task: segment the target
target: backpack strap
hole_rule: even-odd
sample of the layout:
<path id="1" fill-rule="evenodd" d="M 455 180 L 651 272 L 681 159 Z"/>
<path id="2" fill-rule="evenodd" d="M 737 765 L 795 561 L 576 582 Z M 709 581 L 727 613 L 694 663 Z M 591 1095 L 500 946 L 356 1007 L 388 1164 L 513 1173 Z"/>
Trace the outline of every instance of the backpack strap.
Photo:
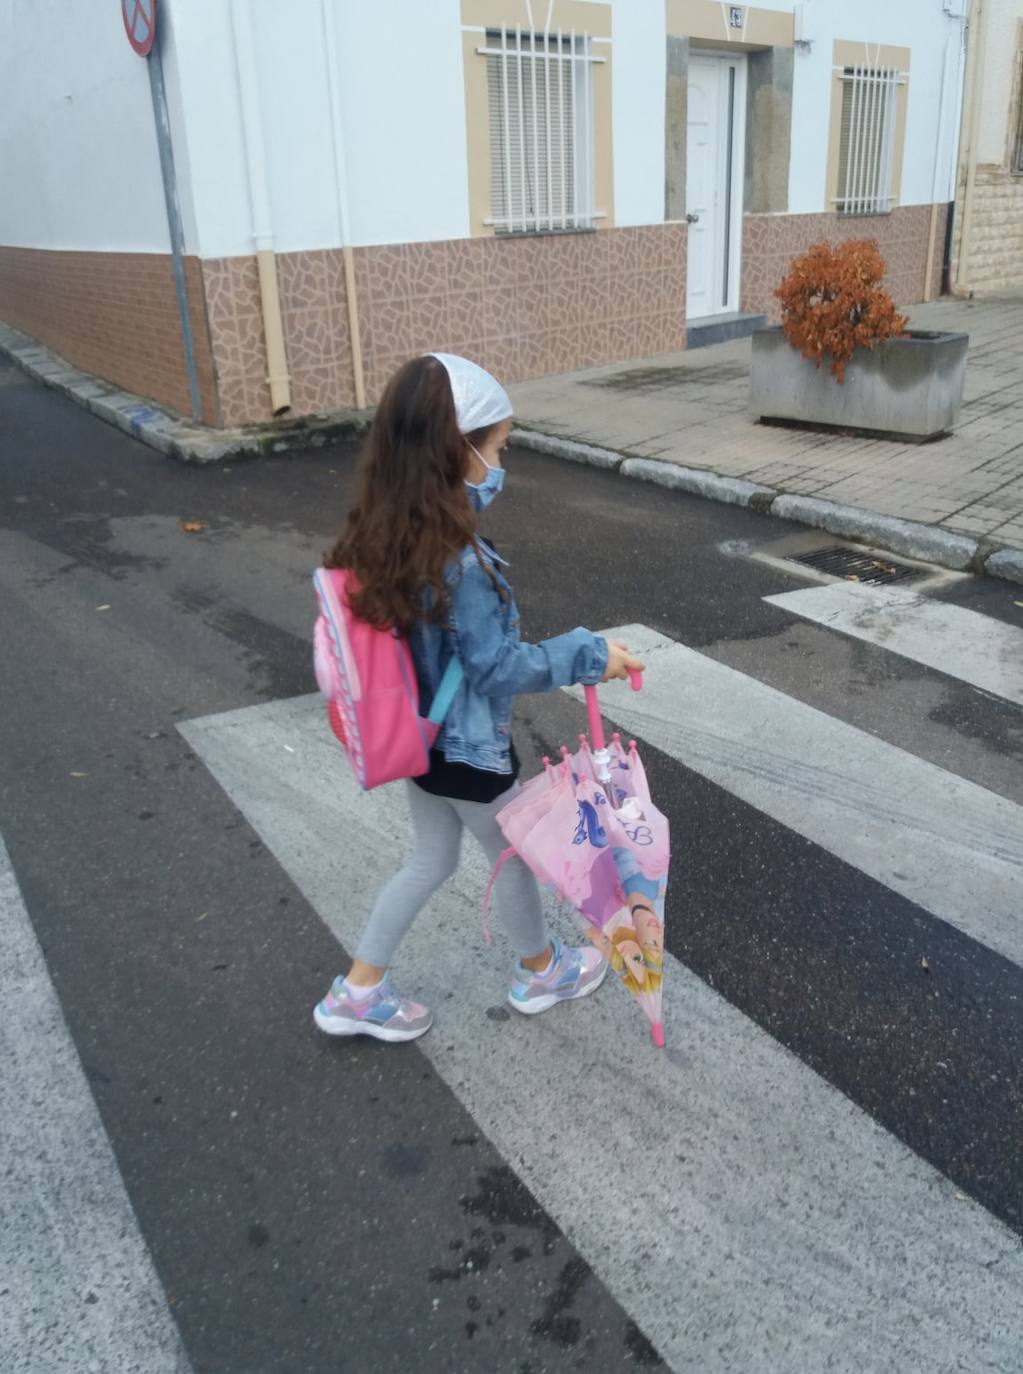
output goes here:
<path id="1" fill-rule="evenodd" d="M 461 662 L 453 655 L 446 669 L 433 700 L 427 719 L 433 724 L 440 726 L 446 717 L 465 675 Z"/>

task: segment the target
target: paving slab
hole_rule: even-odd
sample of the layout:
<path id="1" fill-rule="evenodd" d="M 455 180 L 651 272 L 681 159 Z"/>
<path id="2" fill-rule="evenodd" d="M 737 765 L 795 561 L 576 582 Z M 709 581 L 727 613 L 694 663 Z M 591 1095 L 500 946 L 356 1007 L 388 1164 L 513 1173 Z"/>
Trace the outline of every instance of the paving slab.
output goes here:
<path id="1" fill-rule="evenodd" d="M 955 431 L 924 446 L 844 433 L 821 433 L 753 422 L 747 413 L 750 347 L 748 339 L 516 384 L 510 388 L 523 442 L 538 448 L 540 434 L 581 442 L 601 451 L 601 466 L 615 466 L 607 454 L 619 453 L 621 473 L 734 501 L 746 490 L 752 504 L 803 520 L 808 507 L 788 498 L 814 498 L 815 524 L 864 538 L 893 522 L 904 524 L 900 543 L 933 548 L 937 559 L 956 567 L 970 566 L 1019 580 L 1023 546 L 1023 352 L 1017 343 L 1023 332 L 1023 292 L 996 297 L 932 302 L 909 310 L 913 327 L 967 332 L 970 342 L 963 408 Z M 684 481 L 653 474 L 657 464 L 686 470 Z M 819 508 L 834 507 L 834 515 L 821 516 Z M 992 551 L 1004 548 L 1008 556 L 992 558 Z"/>

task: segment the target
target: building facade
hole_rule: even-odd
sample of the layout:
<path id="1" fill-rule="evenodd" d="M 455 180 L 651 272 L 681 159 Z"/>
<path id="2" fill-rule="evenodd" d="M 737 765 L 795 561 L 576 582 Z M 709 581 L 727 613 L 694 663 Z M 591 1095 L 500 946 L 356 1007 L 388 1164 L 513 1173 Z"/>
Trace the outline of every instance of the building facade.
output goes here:
<path id="1" fill-rule="evenodd" d="M 954 284 L 957 291 L 972 292 L 1023 286 L 1023 0 L 974 0 L 971 16 L 971 47 L 968 55 L 957 188 L 957 212 L 954 239 Z"/>
<path id="2" fill-rule="evenodd" d="M 773 292 L 794 253 L 822 238 L 877 238 L 897 301 L 911 304 L 940 291 L 949 204 L 954 194 L 963 78 L 964 0 L 763 0 L 758 6 L 709 0 L 194 0 L 159 0 L 160 47 L 184 236 L 184 268 L 203 420 L 230 426 L 372 403 L 399 362 L 426 348 L 469 354 L 507 381 L 679 349 L 743 314 L 776 314 Z M 0 17 L 0 319 L 46 343 L 78 366 L 186 413 L 190 403 L 146 61 L 130 50 L 116 0 L 34 0 Z"/>

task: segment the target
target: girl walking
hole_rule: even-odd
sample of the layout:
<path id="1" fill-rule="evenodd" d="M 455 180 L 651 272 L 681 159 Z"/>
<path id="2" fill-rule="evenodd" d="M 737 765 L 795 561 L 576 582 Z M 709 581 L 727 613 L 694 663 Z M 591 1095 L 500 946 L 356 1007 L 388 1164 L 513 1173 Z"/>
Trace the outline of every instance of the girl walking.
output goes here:
<path id="1" fill-rule="evenodd" d="M 360 589 L 350 605 L 355 615 L 379 628 L 392 626 L 409 639 L 422 701 L 431 701 L 453 655 L 460 661 L 465 675 L 431 753 L 429 772 L 406 783 L 413 830 L 413 855 L 377 897 L 347 976 L 339 976 L 313 1014 L 319 1028 L 332 1036 L 362 1034 L 390 1042 L 413 1040 L 433 1023 L 430 1010 L 397 994 L 388 972 L 400 940 L 431 896 L 456 871 L 463 830 L 474 836 L 493 865 L 507 845 L 495 818 L 517 785 L 519 762 L 510 734 L 514 697 L 624 677 L 643 666 L 624 647 L 580 628 L 533 646 L 521 641 L 516 605 L 498 553 L 477 533 L 476 517 L 503 489 L 502 451 L 511 429 L 510 397 L 491 375 L 465 358 L 431 353 L 405 364 L 390 382 L 376 413 L 345 530 L 325 560 L 327 567 L 349 569 Z M 507 998 L 515 1010 L 532 1015 L 597 989 L 607 966 L 593 947 L 567 947 L 547 932 L 537 881 L 519 859 L 507 862 L 495 886 L 497 908 L 518 958 Z"/>

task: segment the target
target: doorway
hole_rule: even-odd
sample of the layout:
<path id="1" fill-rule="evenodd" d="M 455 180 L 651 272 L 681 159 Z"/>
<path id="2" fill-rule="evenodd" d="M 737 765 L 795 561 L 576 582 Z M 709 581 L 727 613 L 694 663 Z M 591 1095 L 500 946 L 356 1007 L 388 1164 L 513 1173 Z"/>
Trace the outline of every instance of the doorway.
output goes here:
<path id="1" fill-rule="evenodd" d="M 698 319 L 737 311 L 739 306 L 746 97 L 746 55 L 691 52 L 688 70 L 686 180 L 686 217 L 688 224 L 687 273 L 687 319 Z"/>

